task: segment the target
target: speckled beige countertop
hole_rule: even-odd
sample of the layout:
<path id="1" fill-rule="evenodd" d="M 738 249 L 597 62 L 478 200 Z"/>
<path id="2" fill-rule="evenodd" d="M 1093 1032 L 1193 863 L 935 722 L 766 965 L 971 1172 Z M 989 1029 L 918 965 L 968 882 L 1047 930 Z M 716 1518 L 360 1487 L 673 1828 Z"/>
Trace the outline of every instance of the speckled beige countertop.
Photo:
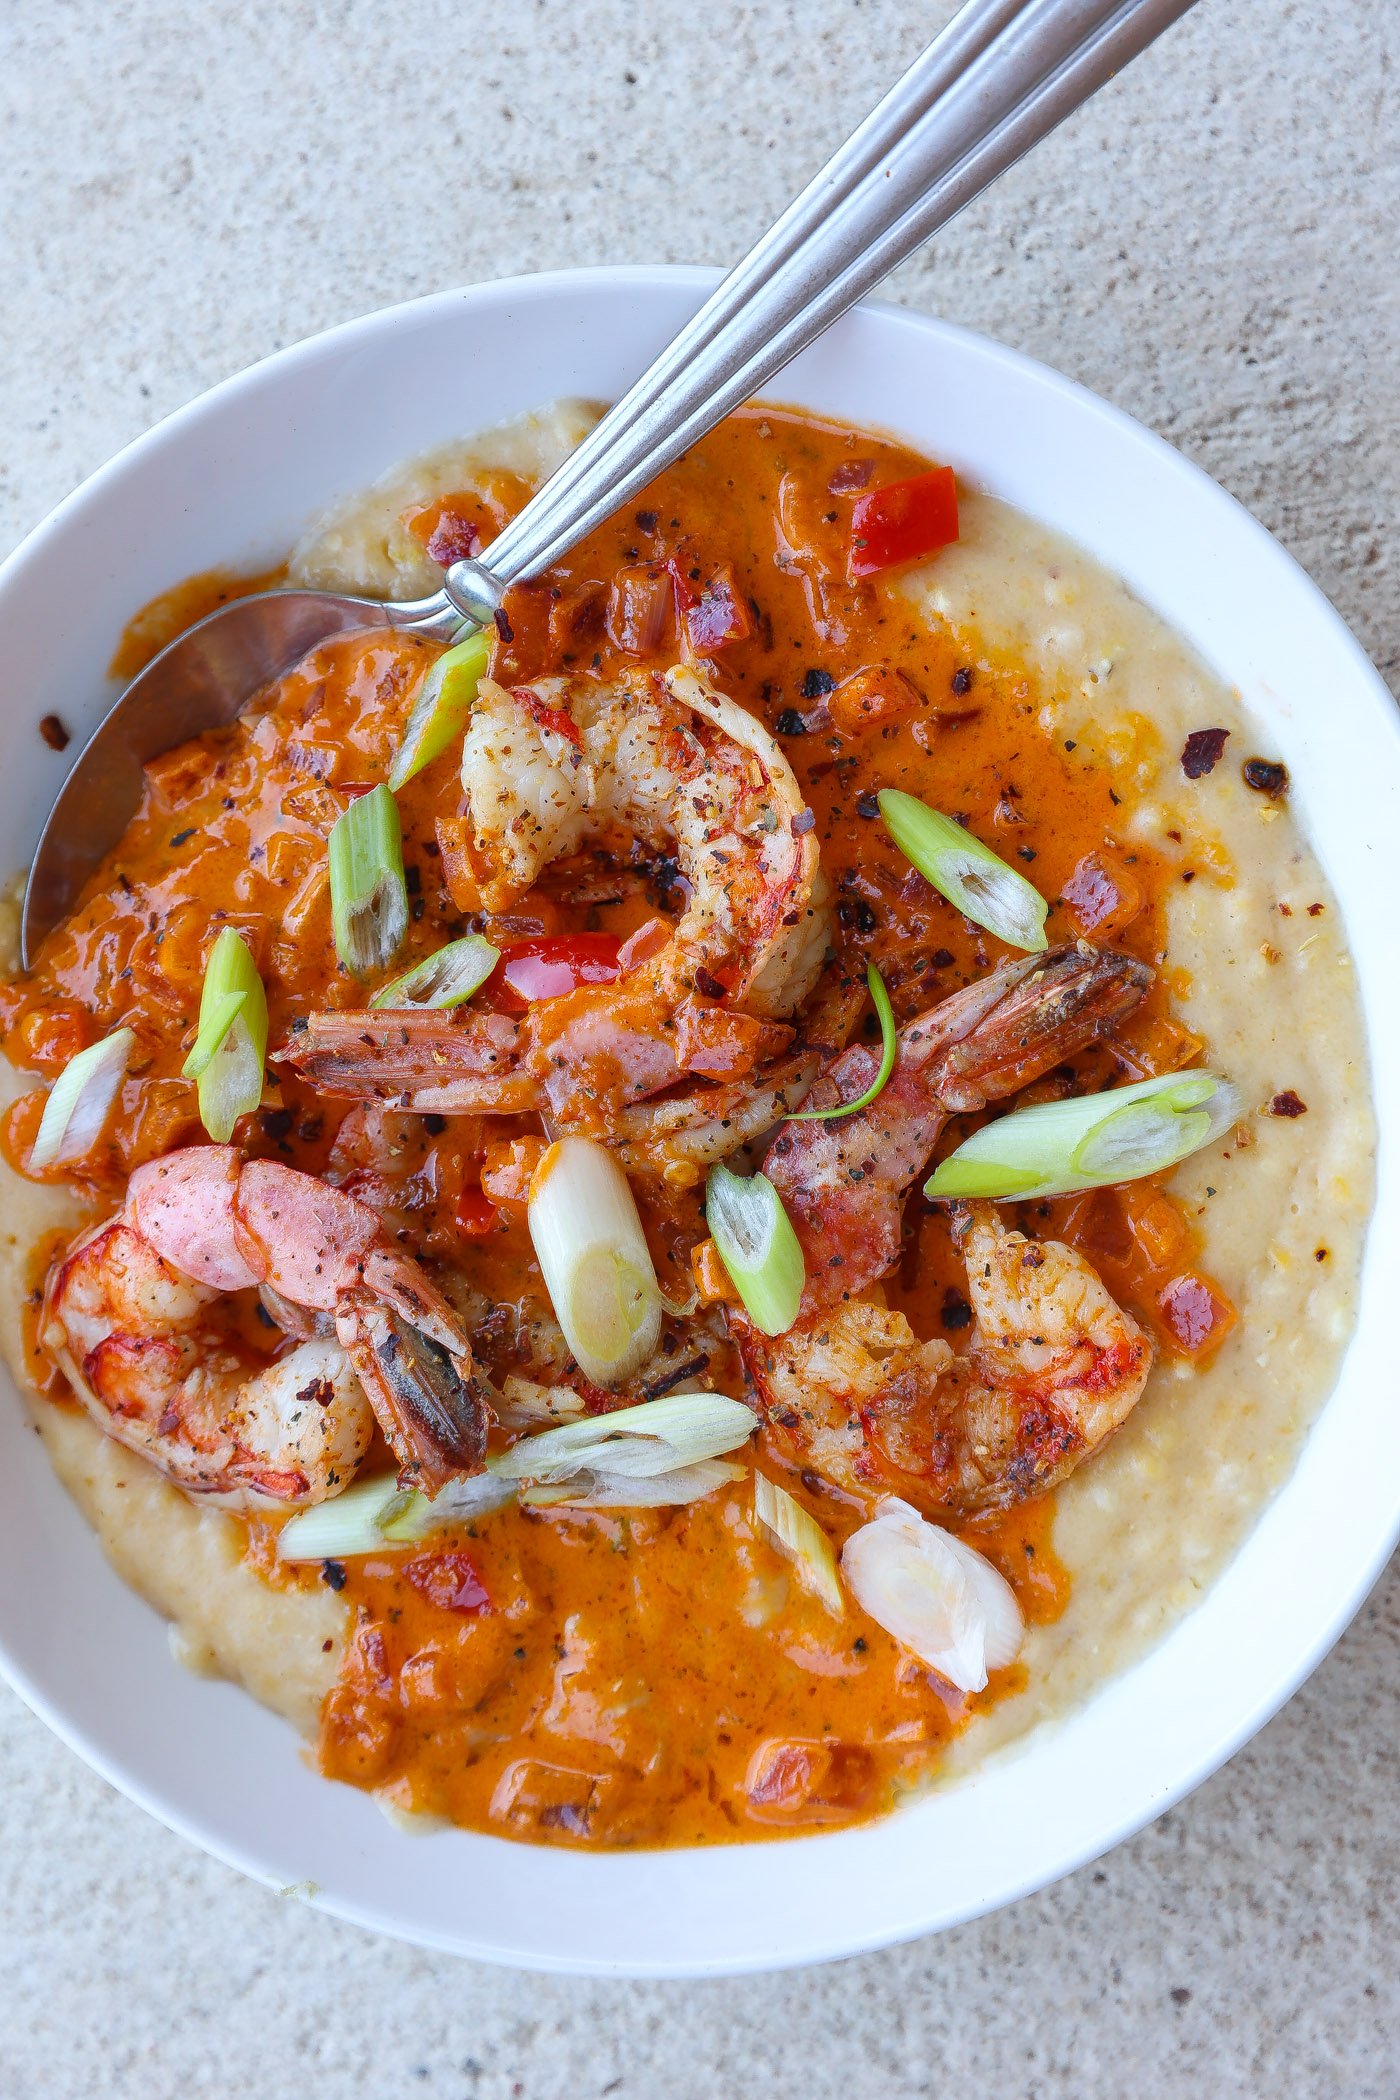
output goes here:
<path id="1" fill-rule="evenodd" d="M 1400 2090 L 1400 1583 L 1394 1567 L 1334 1654 L 1261 1736 L 1197 1794 L 1109 1858 L 1016 1908 L 923 1944 L 808 1974 L 703 1985 L 567 1982 L 481 1969 L 380 1942 L 237 1879 L 117 1797 L 0 1690 L 0 2094 L 7 2100 L 175 2100 L 248 2091 L 272 2100 L 371 2100 L 416 2093 L 452 2100 L 892 2099 L 963 2091 L 1005 2100 L 1394 2097 Z M 455 9 L 421 0 L 9 0 L 0 15 L 0 552 L 121 443 L 213 382 L 282 344 L 390 301 L 469 280 L 578 262 L 729 259 L 747 243 L 948 13 L 947 0 L 477 0 Z M 1393 0 L 1205 0 L 1192 16 L 896 280 L 896 295 L 1024 347 L 1136 414 L 1225 482 L 1311 570 L 1394 682 L 1400 681 L 1400 121 L 1400 10 Z"/>

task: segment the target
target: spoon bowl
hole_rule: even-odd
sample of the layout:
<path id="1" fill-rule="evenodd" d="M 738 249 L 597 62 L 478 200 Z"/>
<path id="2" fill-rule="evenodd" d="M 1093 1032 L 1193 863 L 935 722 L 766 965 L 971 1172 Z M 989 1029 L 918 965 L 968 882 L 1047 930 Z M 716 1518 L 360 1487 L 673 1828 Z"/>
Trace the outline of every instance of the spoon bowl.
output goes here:
<path id="1" fill-rule="evenodd" d="M 443 596 L 396 606 L 367 598 L 301 590 L 279 590 L 237 598 L 211 612 L 162 649 L 133 680 L 87 742 L 61 788 L 38 841 L 24 897 L 20 929 L 22 962 L 30 968 L 44 938 L 74 907 L 87 879 L 120 839 L 140 803 L 145 763 L 182 742 L 235 720 L 254 693 L 331 635 L 380 625 L 449 637 L 462 618 Z"/>

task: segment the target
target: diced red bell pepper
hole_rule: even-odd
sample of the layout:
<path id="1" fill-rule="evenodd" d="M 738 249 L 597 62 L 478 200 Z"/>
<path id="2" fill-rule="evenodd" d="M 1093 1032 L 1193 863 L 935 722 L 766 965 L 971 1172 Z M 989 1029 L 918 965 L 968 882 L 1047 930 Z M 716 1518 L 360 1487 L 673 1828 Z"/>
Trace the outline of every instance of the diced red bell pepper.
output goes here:
<path id="1" fill-rule="evenodd" d="M 560 997 L 583 986 L 615 982 L 619 972 L 620 936 L 606 933 L 586 933 L 567 935 L 543 935 L 515 942 L 503 949 L 501 959 L 488 983 L 498 1005 L 507 1011 L 520 1012 L 533 1002 Z"/>
<path id="2" fill-rule="evenodd" d="M 950 468 L 940 467 L 905 481 L 886 485 L 859 497 L 853 505 L 847 574 L 854 580 L 918 560 L 959 538 L 956 480 Z"/>

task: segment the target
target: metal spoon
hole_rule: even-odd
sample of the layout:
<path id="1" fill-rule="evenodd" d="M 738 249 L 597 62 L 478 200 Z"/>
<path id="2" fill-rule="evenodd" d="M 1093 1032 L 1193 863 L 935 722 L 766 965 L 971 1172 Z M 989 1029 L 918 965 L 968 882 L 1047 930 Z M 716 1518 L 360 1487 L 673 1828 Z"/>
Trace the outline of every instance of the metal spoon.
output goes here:
<path id="1" fill-rule="evenodd" d="M 24 898 L 20 940 L 27 968 L 46 934 L 71 910 L 84 883 L 118 841 L 139 804 L 144 763 L 185 739 L 233 721 L 254 692 L 331 634 L 384 625 L 446 640 L 495 616 L 510 585 L 542 573 L 795 356 L 1191 6 L 1194 0 L 966 0 L 966 4 L 633 387 L 493 542 L 485 559 L 455 562 L 432 598 L 400 604 L 321 592 L 282 590 L 234 599 L 164 648 L 125 690 L 76 760 L 40 836 Z"/>

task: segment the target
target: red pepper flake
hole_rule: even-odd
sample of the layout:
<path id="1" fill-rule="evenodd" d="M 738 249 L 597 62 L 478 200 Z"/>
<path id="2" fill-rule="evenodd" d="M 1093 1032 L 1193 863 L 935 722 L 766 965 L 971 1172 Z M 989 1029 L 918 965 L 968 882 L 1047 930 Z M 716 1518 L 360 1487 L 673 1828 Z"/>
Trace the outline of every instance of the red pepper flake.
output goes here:
<path id="1" fill-rule="evenodd" d="M 411 1584 L 436 1608 L 472 1615 L 479 1614 L 490 1609 L 490 1598 L 470 1557 L 463 1552 L 445 1552 L 416 1557 L 403 1570 Z"/>
<path id="2" fill-rule="evenodd" d="M 1255 791 L 1264 794 L 1271 800 L 1281 799 L 1287 792 L 1290 784 L 1287 768 L 1280 762 L 1267 761 L 1257 758 L 1250 758 L 1242 765 L 1242 776 L 1246 785 Z"/>
<path id="3" fill-rule="evenodd" d="M 546 704 L 530 687 L 513 688 L 513 697 L 540 727 L 563 737 L 577 747 L 581 748 L 582 736 L 578 725 L 566 710 Z"/>
<path id="4" fill-rule="evenodd" d="M 42 739 L 49 749 L 59 752 L 65 751 L 71 741 L 71 734 L 59 716 L 55 714 L 46 714 L 40 721 L 38 727 Z"/>
<path id="5" fill-rule="evenodd" d="M 1269 1111 L 1273 1116 L 1291 1119 L 1307 1114 L 1307 1106 L 1293 1090 L 1286 1090 L 1274 1095 L 1271 1101 Z"/>
<path id="6" fill-rule="evenodd" d="M 1209 774 L 1221 758 L 1230 732 L 1220 728 L 1210 728 L 1192 732 L 1187 737 L 1181 755 L 1181 766 L 1187 778 L 1196 779 Z"/>

